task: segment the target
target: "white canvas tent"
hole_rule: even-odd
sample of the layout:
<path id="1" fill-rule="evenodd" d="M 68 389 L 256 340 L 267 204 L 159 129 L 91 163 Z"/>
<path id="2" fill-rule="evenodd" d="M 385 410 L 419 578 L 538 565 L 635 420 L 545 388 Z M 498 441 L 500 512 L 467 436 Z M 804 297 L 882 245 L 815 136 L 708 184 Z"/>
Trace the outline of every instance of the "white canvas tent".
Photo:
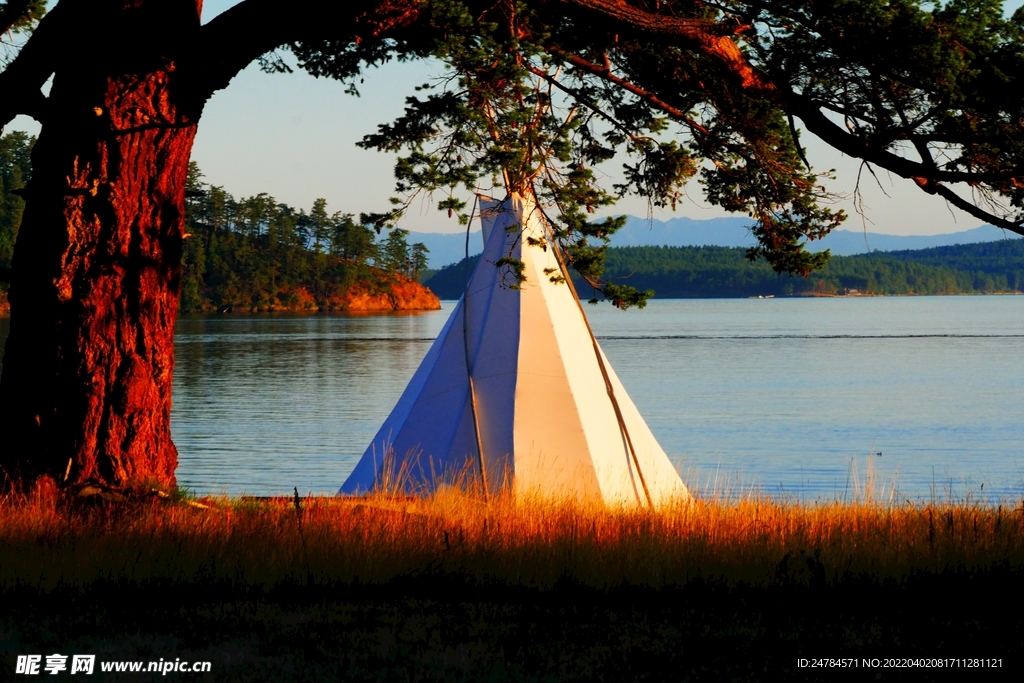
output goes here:
<path id="1" fill-rule="evenodd" d="M 460 301 L 396 405 L 339 493 L 358 494 L 381 488 L 423 493 L 456 480 L 482 488 L 488 496 L 509 488 L 517 495 L 531 493 L 547 497 L 599 498 L 608 503 L 651 505 L 689 496 L 686 487 L 627 394 L 590 331 L 581 306 L 566 282 L 551 282 L 565 271 L 547 237 L 542 218 L 533 201 L 515 195 L 503 201 L 482 199 L 481 210 L 485 246 Z M 526 279 L 520 286 L 507 267 L 495 265 L 504 256 L 523 261 Z"/>

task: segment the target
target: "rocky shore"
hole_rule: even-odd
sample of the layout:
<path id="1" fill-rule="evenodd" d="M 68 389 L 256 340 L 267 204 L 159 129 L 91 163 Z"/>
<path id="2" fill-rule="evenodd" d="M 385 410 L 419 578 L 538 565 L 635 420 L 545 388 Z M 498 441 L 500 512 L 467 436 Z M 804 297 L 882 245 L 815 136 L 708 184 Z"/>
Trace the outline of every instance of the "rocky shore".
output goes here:
<path id="1" fill-rule="evenodd" d="M 440 299 L 428 287 L 399 275 L 393 275 L 386 281 L 369 283 L 360 281 L 337 295 L 324 298 L 320 300 L 307 290 L 301 287 L 279 293 L 271 300 L 240 303 L 209 304 L 194 312 L 212 313 L 247 312 L 317 312 L 321 311 L 378 312 L 440 310 Z M 6 292 L 0 291 L 0 318 L 10 317 L 10 308 Z"/>

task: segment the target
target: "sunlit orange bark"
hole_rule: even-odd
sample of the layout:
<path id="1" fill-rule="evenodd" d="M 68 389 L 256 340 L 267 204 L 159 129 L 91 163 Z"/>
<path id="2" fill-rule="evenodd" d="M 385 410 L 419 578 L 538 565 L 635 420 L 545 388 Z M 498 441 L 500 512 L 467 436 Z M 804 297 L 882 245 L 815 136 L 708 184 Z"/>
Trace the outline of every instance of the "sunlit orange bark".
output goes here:
<path id="1" fill-rule="evenodd" d="M 140 41 L 126 40 L 134 50 L 116 49 L 56 74 L 43 131 L 33 153 L 34 173 L 13 262 L 14 281 L 10 290 L 11 324 L 0 391 L 0 431 L 5 439 L 1 463 L 12 480 L 27 483 L 45 474 L 64 484 L 94 479 L 113 485 L 173 485 L 177 456 L 170 432 L 173 327 L 177 310 L 186 172 L 200 106 L 181 86 L 175 54 L 160 37 L 197 28 L 199 3 L 194 0 L 137 4 L 110 19 L 149 36 L 150 53 Z"/>
<path id="2" fill-rule="evenodd" d="M 353 0 L 349 3 L 313 2 L 304 7 L 304 20 L 283 26 L 272 18 L 281 8 L 275 0 L 245 0 L 200 28 L 201 0 L 64 0 L 48 14 L 17 59 L 0 76 L 0 126 L 19 113 L 33 115 L 44 123 L 33 153 L 33 178 L 25 192 L 26 207 L 11 270 L 11 324 L 0 383 L 0 487 L 29 489 L 42 478 L 63 486 L 90 481 L 120 487 L 173 486 L 177 455 L 170 431 L 174 323 L 177 314 L 187 165 L 204 101 L 259 55 L 291 40 L 327 38 L 355 42 L 414 24 L 423 6 L 419 0 Z M 49 98 L 38 91 L 51 72 L 55 78 Z"/>

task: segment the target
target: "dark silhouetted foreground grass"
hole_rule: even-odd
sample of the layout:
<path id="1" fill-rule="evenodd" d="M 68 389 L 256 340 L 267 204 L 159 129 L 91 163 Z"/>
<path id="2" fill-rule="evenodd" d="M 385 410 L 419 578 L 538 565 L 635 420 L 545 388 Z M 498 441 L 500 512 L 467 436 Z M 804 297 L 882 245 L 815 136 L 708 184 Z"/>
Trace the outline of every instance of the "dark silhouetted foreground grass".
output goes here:
<path id="1" fill-rule="evenodd" d="M 210 680 L 454 680 L 797 680 L 836 677 L 796 666 L 799 657 L 1002 657 L 1003 672 L 984 672 L 987 679 L 1019 669 L 1024 632 L 1018 595 L 1024 572 L 1024 514 L 1021 507 L 821 505 L 786 504 L 753 499 L 731 504 L 699 502 L 651 513 L 542 503 L 481 502 L 450 493 L 428 501 L 308 499 L 298 512 L 290 501 L 205 501 L 209 507 L 163 502 L 68 507 L 42 501 L 0 506 L 0 644 L 8 673 L 18 653 L 95 653 L 102 659 L 207 659 L 214 663 Z M 906 678 L 909 673 L 853 671 L 859 680 Z M 943 671 L 914 671 L 916 678 L 939 678 Z"/>

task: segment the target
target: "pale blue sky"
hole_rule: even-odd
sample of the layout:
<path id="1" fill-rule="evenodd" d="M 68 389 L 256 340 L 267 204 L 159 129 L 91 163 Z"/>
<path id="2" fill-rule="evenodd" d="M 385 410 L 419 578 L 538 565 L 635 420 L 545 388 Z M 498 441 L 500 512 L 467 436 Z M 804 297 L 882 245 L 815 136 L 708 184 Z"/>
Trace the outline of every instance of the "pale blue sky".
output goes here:
<path id="1" fill-rule="evenodd" d="M 359 99 L 345 94 L 339 82 L 314 78 L 302 72 L 267 75 L 252 65 L 210 100 L 201 121 L 193 153 L 209 182 L 223 186 L 236 197 L 265 192 L 293 206 L 309 208 L 316 197 L 326 197 L 331 210 L 356 213 L 385 210 L 393 189 L 392 156 L 355 148 L 355 141 L 401 112 L 404 98 L 413 92 L 413 87 L 436 75 L 436 64 L 391 64 L 366 74 Z M 911 182 L 882 174 L 880 178 L 888 197 L 870 179 L 861 179 L 869 231 L 894 234 L 931 234 L 975 228 L 980 222 L 919 191 Z M 838 179 L 829 188 L 850 195 L 854 190 L 858 165 L 808 136 L 805 140 L 811 163 L 818 169 L 837 168 Z M 422 201 L 404 221 L 404 228 L 423 231 L 458 231 L 457 224 Z M 692 185 L 694 200 L 681 203 L 675 215 L 706 219 L 726 214 L 699 201 L 700 187 Z M 205 0 L 204 22 L 233 5 L 239 0 Z M 613 212 L 646 215 L 646 202 L 624 199 Z M 860 231 L 862 224 L 849 201 L 840 203 L 852 215 L 844 227 Z M 11 127 L 37 132 L 35 123 L 20 116 Z M 658 212 L 655 218 L 671 218 L 669 212 Z M 1019 6 L 1024 0 L 1014 0 L 1009 6 Z"/>

